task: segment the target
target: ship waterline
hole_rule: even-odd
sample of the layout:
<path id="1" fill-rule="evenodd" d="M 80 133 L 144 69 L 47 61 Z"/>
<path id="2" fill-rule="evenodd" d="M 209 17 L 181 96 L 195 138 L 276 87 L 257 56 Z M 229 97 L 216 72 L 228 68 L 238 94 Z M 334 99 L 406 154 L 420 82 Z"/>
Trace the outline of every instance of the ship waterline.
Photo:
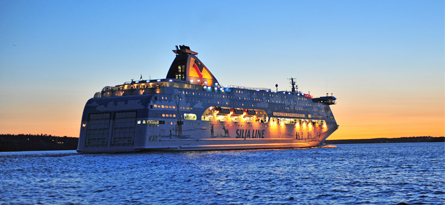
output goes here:
<path id="1" fill-rule="evenodd" d="M 253 89 L 236 86 L 229 86 L 221 85 L 209 70 L 197 57 L 197 53 L 192 51 L 186 46 L 181 46 L 175 50 L 176 56 L 165 79 L 133 81 L 114 86 L 106 86 L 86 103 L 82 118 L 79 142 L 77 151 L 81 153 L 122 152 L 133 152 L 147 150 L 220 150 L 243 149 L 298 148 L 320 146 L 338 127 L 330 107 L 337 99 L 331 95 L 313 99 L 311 95 L 298 92 L 292 79 L 293 91 L 273 91 L 269 89 Z"/>

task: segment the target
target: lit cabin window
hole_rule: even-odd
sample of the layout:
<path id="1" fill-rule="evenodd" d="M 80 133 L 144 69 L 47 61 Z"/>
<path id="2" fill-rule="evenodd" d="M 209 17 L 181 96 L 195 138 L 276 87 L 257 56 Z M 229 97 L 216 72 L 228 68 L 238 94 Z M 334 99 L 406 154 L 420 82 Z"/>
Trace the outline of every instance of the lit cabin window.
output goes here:
<path id="1" fill-rule="evenodd" d="M 184 119 L 187 120 L 196 120 L 197 118 L 196 114 L 190 113 L 185 113 L 184 115 Z"/>

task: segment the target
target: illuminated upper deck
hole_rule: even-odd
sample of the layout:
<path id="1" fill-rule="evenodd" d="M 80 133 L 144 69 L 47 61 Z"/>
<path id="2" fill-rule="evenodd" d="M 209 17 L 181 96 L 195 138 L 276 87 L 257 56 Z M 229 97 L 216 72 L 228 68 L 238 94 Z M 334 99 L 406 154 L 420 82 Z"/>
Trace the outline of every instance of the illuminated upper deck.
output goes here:
<path id="1" fill-rule="evenodd" d="M 231 85 L 221 85 L 206 66 L 197 58 L 197 52 L 191 51 L 188 46 L 177 46 L 173 52 L 177 55 L 172 63 L 165 79 L 145 80 L 142 79 L 137 81 L 132 80 L 115 86 L 107 86 L 103 88 L 101 92 L 97 92 L 94 96 L 95 98 L 102 97 L 107 97 L 133 95 L 156 94 L 164 93 L 164 88 L 172 88 L 193 90 L 211 92 L 230 94 L 233 90 L 239 90 L 236 92 L 244 93 L 244 91 L 255 92 L 275 93 L 275 96 L 282 95 L 294 95 L 306 98 L 312 98 L 311 95 L 296 91 L 293 88 L 293 92 L 285 91 L 273 91 L 267 88 L 253 88 Z"/>
<path id="2" fill-rule="evenodd" d="M 263 92 L 279 94 L 286 95 L 295 95 L 309 98 L 313 98 L 311 95 L 298 92 L 293 93 L 288 91 L 272 91 L 271 89 L 263 88 L 253 88 L 241 86 L 231 85 L 217 85 L 211 86 L 195 84 L 183 80 L 173 79 L 157 79 L 155 80 L 149 80 L 129 81 L 119 85 L 113 86 L 107 86 L 103 88 L 101 92 L 97 92 L 94 97 L 96 98 L 101 97 L 126 96 L 124 95 L 142 95 L 144 94 L 163 93 L 163 88 L 168 87 L 182 89 L 203 91 L 221 93 L 230 93 L 234 90 L 243 90 L 257 92 Z"/>

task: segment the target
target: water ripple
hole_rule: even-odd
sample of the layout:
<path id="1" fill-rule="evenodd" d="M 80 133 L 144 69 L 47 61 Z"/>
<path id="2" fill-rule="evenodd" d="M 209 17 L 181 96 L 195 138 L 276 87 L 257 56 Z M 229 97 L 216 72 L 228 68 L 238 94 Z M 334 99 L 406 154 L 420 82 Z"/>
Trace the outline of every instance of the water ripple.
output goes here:
<path id="1" fill-rule="evenodd" d="M 260 204 L 268 203 L 301 204 L 443 204 L 445 199 L 445 190 L 444 143 L 396 143 L 392 144 L 375 144 L 341 145 L 337 148 L 319 149 L 261 150 L 164 153 L 156 152 L 129 154 L 113 154 L 81 155 L 72 151 L 40 152 L 18 152 L 0 153 L 0 204 L 89 204 L 93 203 L 130 204 Z"/>

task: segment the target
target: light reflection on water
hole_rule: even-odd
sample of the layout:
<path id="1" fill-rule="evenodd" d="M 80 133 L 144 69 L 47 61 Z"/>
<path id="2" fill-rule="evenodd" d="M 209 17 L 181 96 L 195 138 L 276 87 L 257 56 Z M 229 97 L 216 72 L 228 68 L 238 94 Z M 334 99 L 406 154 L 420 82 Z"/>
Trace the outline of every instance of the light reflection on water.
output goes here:
<path id="1" fill-rule="evenodd" d="M 395 204 L 400 202 L 411 203 L 444 203 L 445 191 L 444 143 L 394 143 L 392 144 L 368 144 L 340 145 L 336 148 L 272 150 L 216 151 L 194 152 L 156 152 L 125 154 L 78 154 L 73 151 L 0 152 L 0 203 L 88 204 L 93 203 L 134 204 L 172 203 L 177 204 L 189 203 L 212 204 L 243 203 L 251 204 L 276 203 L 300 203 L 315 204 L 334 203 Z"/>

